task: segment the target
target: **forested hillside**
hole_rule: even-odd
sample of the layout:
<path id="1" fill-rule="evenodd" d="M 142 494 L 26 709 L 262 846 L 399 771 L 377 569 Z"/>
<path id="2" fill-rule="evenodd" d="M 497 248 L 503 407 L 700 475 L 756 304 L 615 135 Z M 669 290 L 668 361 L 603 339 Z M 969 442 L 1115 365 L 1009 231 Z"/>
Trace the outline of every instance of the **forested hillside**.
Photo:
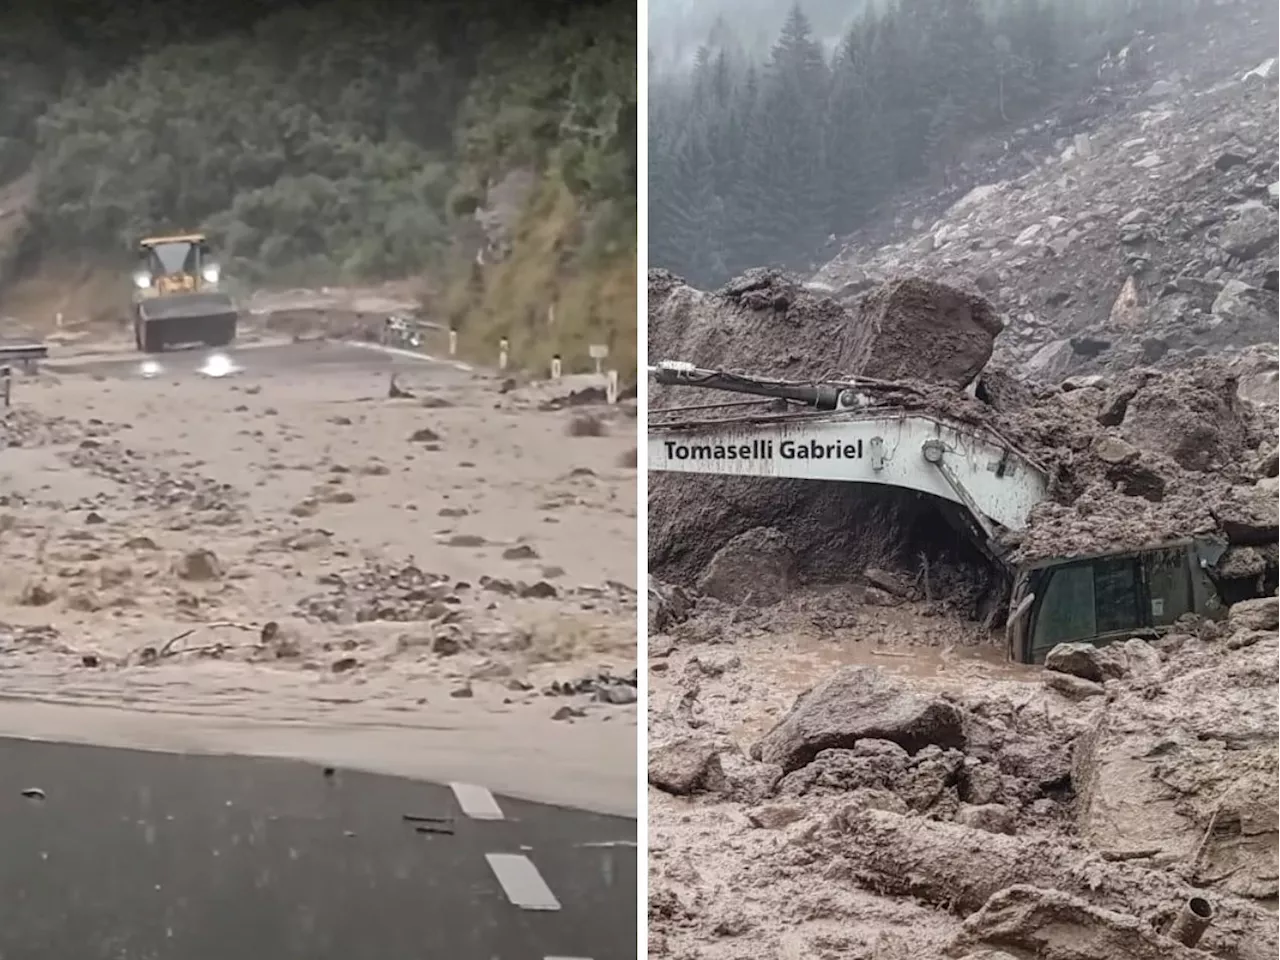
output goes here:
<path id="1" fill-rule="evenodd" d="M 420 276 L 429 280 L 470 335 L 497 328 L 518 335 L 528 307 L 556 307 L 565 336 L 606 336 L 619 346 L 634 339 L 636 122 L 634 5 L 620 0 L 604 3 L 380 2 L 245 3 L 192 7 L 152 0 L 116 7 L 91 0 L 66 0 L 41 13 L 0 13 L 0 185 L 24 202 L 20 229 L 0 227 L 4 281 L 12 283 L 61 263 L 117 265 L 140 234 L 170 229 L 206 228 L 221 248 L 228 274 L 244 285 L 331 284 Z M 491 257 L 478 275 L 472 268 L 477 248 L 489 243 L 474 214 L 485 211 L 490 187 L 517 173 L 529 184 L 495 227 L 509 235 L 501 257 Z M 511 312 L 512 288 L 537 300 Z M 630 290 L 618 289 L 621 275 L 632 277 Z"/>
<path id="2" fill-rule="evenodd" d="M 650 264 L 671 268 L 698 285 L 715 285 L 747 267 L 769 264 L 804 270 L 818 262 L 827 237 L 848 233 L 903 186 L 925 182 L 943 190 L 956 186 L 956 175 L 1005 132 L 1034 121 L 1051 104 L 1098 81 L 1098 63 L 1111 54 L 1117 69 L 1141 74 L 1143 44 L 1138 42 L 1116 59 L 1134 38 L 1195 16 L 1202 4 L 1191 0 L 892 0 L 865 10 L 828 57 L 802 6 L 793 7 L 767 59 L 758 62 L 719 30 L 716 41 L 701 47 L 692 70 L 661 76 L 651 89 L 649 130 Z"/>

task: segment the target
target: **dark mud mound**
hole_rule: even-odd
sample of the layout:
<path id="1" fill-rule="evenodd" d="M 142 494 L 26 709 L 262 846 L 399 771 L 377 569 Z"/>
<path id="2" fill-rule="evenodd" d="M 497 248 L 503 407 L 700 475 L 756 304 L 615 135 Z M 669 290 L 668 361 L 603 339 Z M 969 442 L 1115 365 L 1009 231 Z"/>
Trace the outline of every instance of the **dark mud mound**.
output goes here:
<path id="1" fill-rule="evenodd" d="M 727 602 L 765 606 L 780 602 L 789 594 L 795 585 L 795 555 L 786 536 L 775 529 L 759 526 L 733 538 L 716 552 L 698 581 L 698 589 L 703 594 Z"/>
<path id="2" fill-rule="evenodd" d="M 649 271 L 648 305 L 649 360 L 680 360 L 789 379 L 846 376 L 856 371 L 860 357 L 852 313 L 837 301 L 813 294 L 797 282 L 774 271 L 754 270 L 714 293 L 699 292 L 665 270 Z M 671 388 L 655 387 L 654 399 L 671 400 Z M 688 402 L 687 392 L 676 395 Z"/>

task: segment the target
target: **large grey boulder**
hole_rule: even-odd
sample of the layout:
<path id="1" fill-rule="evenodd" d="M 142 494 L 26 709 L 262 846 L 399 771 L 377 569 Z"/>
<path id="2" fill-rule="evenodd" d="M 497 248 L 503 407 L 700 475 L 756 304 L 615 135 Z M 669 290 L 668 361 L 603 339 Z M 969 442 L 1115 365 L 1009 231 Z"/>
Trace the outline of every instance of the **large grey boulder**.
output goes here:
<path id="1" fill-rule="evenodd" d="M 798 698 L 788 715 L 758 742 L 753 752 L 766 762 L 778 764 L 788 773 L 807 765 L 823 750 L 852 748 L 859 740 L 872 739 L 891 741 L 912 754 L 932 744 L 945 748 L 962 748 L 965 742 L 962 710 L 947 701 L 915 693 L 902 682 L 873 667 L 846 667 Z"/>

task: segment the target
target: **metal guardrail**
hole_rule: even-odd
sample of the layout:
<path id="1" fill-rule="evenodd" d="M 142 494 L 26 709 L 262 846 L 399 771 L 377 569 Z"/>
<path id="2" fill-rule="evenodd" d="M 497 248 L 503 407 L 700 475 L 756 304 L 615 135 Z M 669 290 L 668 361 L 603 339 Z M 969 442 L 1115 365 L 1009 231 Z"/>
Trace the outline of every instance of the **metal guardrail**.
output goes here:
<path id="1" fill-rule="evenodd" d="M 11 406 L 13 365 L 18 363 L 25 372 L 34 372 L 39 361 L 47 359 L 48 347 L 45 343 L 31 342 L 20 343 L 0 343 L 0 401 L 5 409 Z"/>

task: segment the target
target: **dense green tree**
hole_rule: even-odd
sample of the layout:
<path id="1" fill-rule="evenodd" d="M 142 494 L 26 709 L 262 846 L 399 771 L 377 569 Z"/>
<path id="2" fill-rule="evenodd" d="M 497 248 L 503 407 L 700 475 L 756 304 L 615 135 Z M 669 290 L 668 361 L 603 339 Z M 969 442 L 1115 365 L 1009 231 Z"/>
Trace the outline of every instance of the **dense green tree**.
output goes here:
<path id="1" fill-rule="evenodd" d="M 450 255 L 456 217 L 469 215 L 489 184 L 515 168 L 564 182 L 594 225 L 572 241 L 580 248 L 635 250 L 637 147 L 634 10 L 623 2 L 573 4 L 549 0 L 520 5 L 484 0 L 426 3 L 242 0 L 232 5 L 188 6 L 151 0 L 121 6 L 100 0 L 56 0 L 49 11 L 0 13 L 0 186 L 28 172 L 38 187 L 22 240 L 20 270 L 52 255 L 83 259 L 119 256 L 142 234 L 165 229 L 207 228 L 224 247 L 230 274 L 250 281 L 394 277 L 439 268 Z"/>

